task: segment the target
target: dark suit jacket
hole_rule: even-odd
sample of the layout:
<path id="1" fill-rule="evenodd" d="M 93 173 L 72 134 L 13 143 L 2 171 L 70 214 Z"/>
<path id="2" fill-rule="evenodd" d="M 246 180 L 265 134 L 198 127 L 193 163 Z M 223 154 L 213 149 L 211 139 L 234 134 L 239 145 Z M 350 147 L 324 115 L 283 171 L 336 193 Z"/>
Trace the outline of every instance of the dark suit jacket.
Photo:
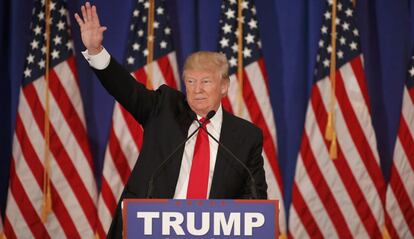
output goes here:
<path id="1" fill-rule="evenodd" d="M 193 121 L 189 113 L 190 109 L 184 94 L 165 85 L 154 91 L 147 90 L 144 85 L 137 82 L 124 68 L 111 58 L 109 66 L 103 70 L 95 70 L 96 74 L 105 88 L 121 105 L 127 109 L 144 128 L 144 139 L 140 154 L 122 194 L 120 201 L 124 198 L 144 198 L 147 192 L 149 179 L 154 171 L 187 136 L 189 127 Z M 250 123 L 223 110 L 223 120 L 220 135 L 220 142 L 229 148 L 240 160 L 244 162 L 251 171 L 256 181 L 258 198 L 267 199 L 267 187 L 263 165 L 262 150 L 263 137 L 260 129 Z M 226 199 L 251 198 L 248 175 L 241 165 L 237 162 L 219 146 L 209 198 L 214 199 Z M 152 196 L 156 198 L 173 198 L 179 174 L 184 148 L 183 146 L 172 157 L 168 164 L 162 170 L 154 183 L 154 190 Z M 122 233 L 122 216 L 119 202 L 117 210 L 108 234 L 108 238 L 121 238 Z"/>

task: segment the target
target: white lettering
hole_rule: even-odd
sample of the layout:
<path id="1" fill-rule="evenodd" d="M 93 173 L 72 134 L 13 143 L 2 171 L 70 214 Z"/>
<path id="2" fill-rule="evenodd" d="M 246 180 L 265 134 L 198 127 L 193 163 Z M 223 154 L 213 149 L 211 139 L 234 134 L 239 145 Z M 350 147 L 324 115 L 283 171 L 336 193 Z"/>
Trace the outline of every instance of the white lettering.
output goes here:
<path id="1" fill-rule="evenodd" d="M 202 224 L 200 229 L 196 229 L 195 226 L 195 213 L 193 212 L 188 212 L 187 215 L 187 229 L 188 231 L 191 235 L 200 236 L 207 234 L 209 230 L 210 226 L 210 213 L 206 212 L 203 212 L 201 222 Z"/>
<path id="2" fill-rule="evenodd" d="M 144 220 L 144 235 L 152 235 L 152 220 L 155 218 L 159 218 L 159 212 L 137 212 L 137 218 L 143 218 Z"/>
<path id="3" fill-rule="evenodd" d="M 171 235 L 170 232 L 170 228 L 174 228 L 173 229 L 177 235 L 185 235 L 185 234 L 181 226 L 184 220 L 184 216 L 181 213 L 177 212 L 162 212 L 162 235 Z"/>
<path id="4" fill-rule="evenodd" d="M 264 215 L 261 213 L 257 213 L 247 212 L 246 214 L 245 212 L 245 217 L 244 234 L 247 236 L 251 236 L 253 228 L 255 228 L 263 226 L 265 221 Z"/>
<path id="5" fill-rule="evenodd" d="M 222 228 L 223 234 L 223 235 L 227 236 L 231 235 L 232 228 L 234 228 L 234 236 L 239 236 L 240 234 L 240 213 L 230 213 L 228 221 L 226 221 L 225 214 L 222 212 L 216 212 L 218 213 L 214 213 L 214 235 L 216 236 L 221 235 L 220 232 L 221 232 L 220 228 Z"/>

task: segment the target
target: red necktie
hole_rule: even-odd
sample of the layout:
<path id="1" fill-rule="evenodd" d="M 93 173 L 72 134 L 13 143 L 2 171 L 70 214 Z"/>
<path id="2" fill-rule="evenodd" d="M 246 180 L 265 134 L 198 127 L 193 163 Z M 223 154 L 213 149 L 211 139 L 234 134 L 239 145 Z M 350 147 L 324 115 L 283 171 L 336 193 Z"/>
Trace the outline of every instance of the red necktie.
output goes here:
<path id="1" fill-rule="evenodd" d="M 208 135 L 205 130 L 199 129 L 195 145 L 189 180 L 187 192 L 187 199 L 207 199 L 208 180 L 209 176 L 210 162 L 210 151 Z M 203 128 L 206 129 L 206 125 L 210 122 L 208 120 L 203 126 Z M 203 118 L 199 121 L 202 123 L 206 120 Z"/>

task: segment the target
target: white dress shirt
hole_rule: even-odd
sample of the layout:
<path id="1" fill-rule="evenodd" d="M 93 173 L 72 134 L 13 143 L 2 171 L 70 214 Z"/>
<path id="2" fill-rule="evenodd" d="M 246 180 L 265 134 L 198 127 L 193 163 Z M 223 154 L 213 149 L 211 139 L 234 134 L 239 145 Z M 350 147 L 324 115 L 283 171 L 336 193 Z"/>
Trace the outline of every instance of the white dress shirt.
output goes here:
<path id="1" fill-rule="evenodd" d="M 189 178 L 192 162 L 194 151 L 195 143 L 197 138 L 198 132 L 186 142 L 179 174 L 174 196 L 174 199 L 186 199 Z M 86 49 L 82 54 L 89 64 L 92 67 L 99 70 L 105 69 L 109 65 L 110 59 L 110 55 L 104 47 L 101 52 L 95 55 L 89 55 Z M 220 135 L 223 117 L 222 106 L 220 105 L 215 115 L 210 119 L 210 123 L 206 126 L 209 133 L 213 135 L 217 140 L 220 140 Z M 214 140 L 209 137 L 210 157 L 210 163 L 207 196 L 209 195 L 216 161 L 218 148 L 218 144 Z M 199 126 L 198 122 L 194 121 L 191 125 L 188 131 L 188 136 Z M 198 119 L 201 120 L 201 117 L 197 115 Z"/>
<path id="2" fill-rule="evenodd" d="M 187 194 L 188 183 L 190 174 L 194 151 L 196 139 L 197 139 L 198 132 L 187 141 L 185 145 L 184 152 L 181 164 L 179 176 L 175 190 L 174 199 L 185 199 Z M 222 124 L 223 114 L 221 104 L 219 108 L 214 116 L 206 126 L 209 133 L 212 134 L 219 142 L 220 133 Z M 207 198 L 209 196 L 216 161 L 218 148 L 218 144 L 209 136 L 210 160 L 210 167 L 209 172 L 208 183 Z M 188 131 L 188 136 L 199 126 L 198 122 L 194 121 L 191 125 Z M 201 117 L 197 115 L 197 117 L 200 121 Z"/>

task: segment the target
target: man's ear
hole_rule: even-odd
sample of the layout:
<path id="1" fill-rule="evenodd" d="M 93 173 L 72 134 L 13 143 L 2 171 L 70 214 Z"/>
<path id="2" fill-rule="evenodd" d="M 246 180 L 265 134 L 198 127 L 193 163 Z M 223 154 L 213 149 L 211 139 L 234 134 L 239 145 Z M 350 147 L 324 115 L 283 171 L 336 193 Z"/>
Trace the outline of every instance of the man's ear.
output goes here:
<path id="1" fill-rule="evenodd" d="M 221 92 L 222 97 L 225 97 L 227 95 L 230 82 L 230 81 L 229 77 L 228 79 L 222 79 Z"/>

